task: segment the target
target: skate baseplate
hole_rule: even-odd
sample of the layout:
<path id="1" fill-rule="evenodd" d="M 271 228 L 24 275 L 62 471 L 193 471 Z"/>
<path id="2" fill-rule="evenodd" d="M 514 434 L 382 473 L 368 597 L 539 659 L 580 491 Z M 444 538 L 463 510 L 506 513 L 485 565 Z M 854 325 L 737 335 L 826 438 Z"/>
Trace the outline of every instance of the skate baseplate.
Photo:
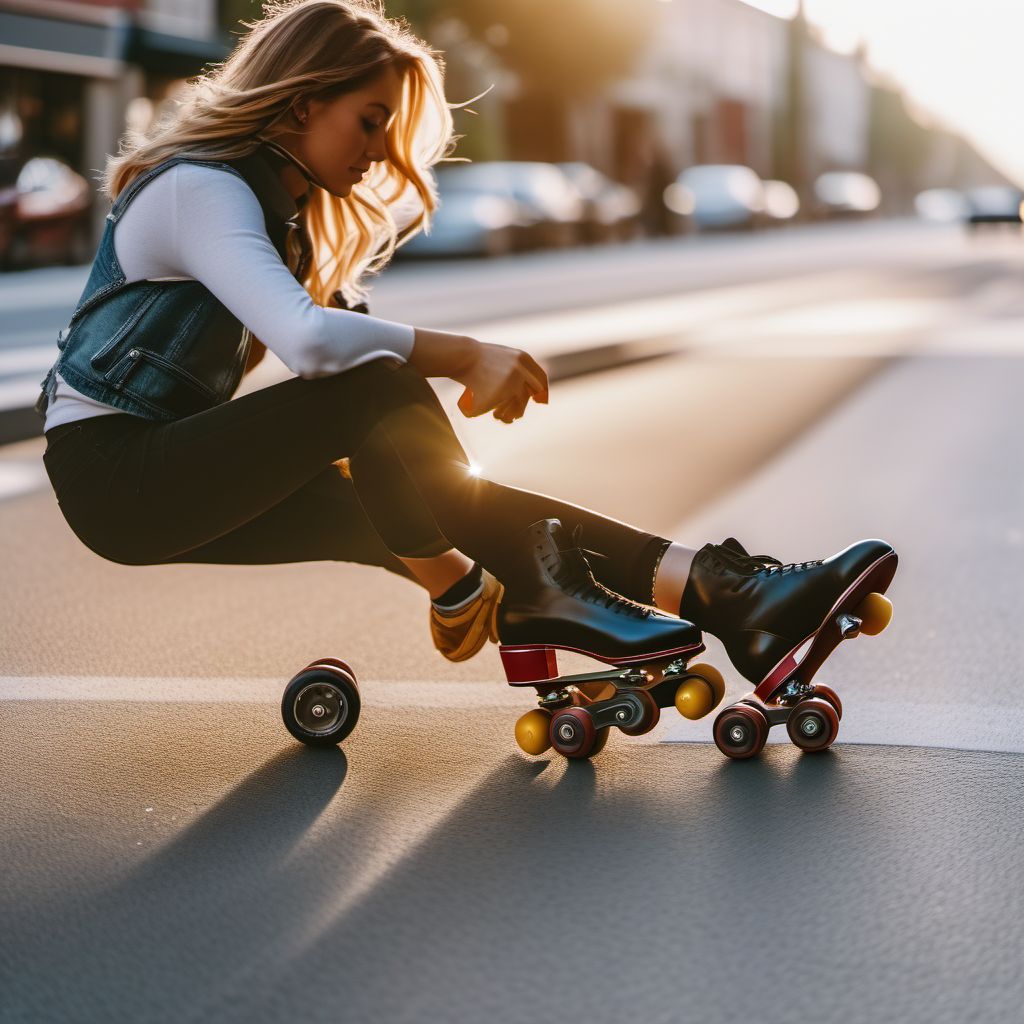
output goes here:
<path id="1" fill-rule="evenodd" d="M 644 735 L 658 725 L 662 708 L 674 706 L 684 717 L 698 719 L 710 713 L 723 699 L 725 687 L 721 674 L 710 664 L 689 665 L 690 661 L 706 649 L 701 643 L 686 648 L 611 662 L 607 669 L 558 677 L 555 648 L 547 645 L 499 647 L 509 684 L 535 687 L 538 706 L 520 717 L 515 728 L 516 742 L 524 752 L 538 757 L 550 748 L 570 759 L 591 758 L 605 748 L 612 727 L 630 736 Z"/>

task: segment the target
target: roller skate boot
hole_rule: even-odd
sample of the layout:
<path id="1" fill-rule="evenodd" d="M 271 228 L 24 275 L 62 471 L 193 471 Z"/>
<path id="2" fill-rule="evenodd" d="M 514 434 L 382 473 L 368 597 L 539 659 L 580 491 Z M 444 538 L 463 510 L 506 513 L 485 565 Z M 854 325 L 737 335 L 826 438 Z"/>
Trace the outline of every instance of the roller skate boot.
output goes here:
<path id="1" fill-rule="evenodd" d="M 581 526 L 570 536 L 558 519 L 545 519 L 531 525 L 518 540 L 523 552 L 515 573 L 505 580 L 505 593 L 497 612 L 499 651 L 509 685 L 535 687 L 539 706 L 521 717 L 514 732 L 521 750 L 537 756 L 551 747 L 568 758 L 590 758 L 603 749 L 612 725 L 631 735 L 642 735 L 657 726 L 661 708 L 673 705 L 685 716 L 697 719 L 709 713 L 722 699 L 725 685 L 720 674 L 710 665 L 687 666 L 704 648 L 699 629 L 691 623 L 622 597 L 596 581 L 580 544 Z M 556 660 L 557 649 L 581 653 L 613 666 L 606 670 L 559 677 Z"/>
<path id="2" fill-rule="evenodd" d="M 751 555 L 732 537 L 720 545 L 708 544 L 696 554 L 679 611 L 721 640 L 735 668 L 756 686 L 753 692 L 720 713 L 714 725 L 714 740 L 724 754 L 737 760 L 755 756 L 762 750 L 771 726 L 785 724 L 791 740 L 804 751 L 824 751 L 836 739 L 843 708 L 838 695 L 827 686 L 811 684 L 816 672 L 842 640 L 882 632 L 892 617 L 892 605 L 883 595 L 894 577 L 899 559 L 890 545 L 878 539 L 860 541 L 824 560 L 785 564 L 770 555 Z"/>
<path id="3" fill-rule="evenodd" d="M 464 661 L 476 655 L 487 641 L 497 642 L 498 638 L 496 618 L 498 607 L 504 591 L 503 585 L 485 569 L 481 569 L 482 592 L 466 605 L 454 611 L 448 612 L 431 605 L 430 612 L 430 631 L 435 647 L 447 659 L 454 662 Z"/>

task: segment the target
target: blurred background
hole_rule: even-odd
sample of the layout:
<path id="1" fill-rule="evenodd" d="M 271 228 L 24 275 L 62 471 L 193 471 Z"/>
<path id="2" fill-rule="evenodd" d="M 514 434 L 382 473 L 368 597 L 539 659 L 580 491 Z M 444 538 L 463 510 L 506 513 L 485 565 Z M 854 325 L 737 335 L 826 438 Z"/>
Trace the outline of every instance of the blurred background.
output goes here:
<path id="1" fill-rule="evenodd" d="M 445 56 L 451 103 L 491 90 L 456 116 L 460 155 L 477 166 L 440 171 L 444 205 L 432 236 L 417 240 L 402 255 L 465 254 L 496 255 L 512 249 L 594 243 L 726 228 L 756 229 L 823 218 L 916 215 L 931 218 L 1020 213 L 1014 173 L 1024 168 L 1008 107 L 1012 67 L 1002 67 L 1000 37 L 1010 36 L 1006 64 L 1023 18 L 1009 2 L 973 5 L 969 17 L 957 3 L 848 4 L 835 0 L 559 0 L 389 0 L 387 13 L 403 16 Z M 127 125 L 144 129 L 189 77 L 227 55 L 244 19 L 260 16 L 259 0 L 0 0 L 0 259 L 6 269 L 90 260 L 107 207 L 97 200 L 97 178 Z M 966 65 L 961 32 L 984 33 L 977 63 Z M 1003 26 L 984 8 L 1005 8 Z"/>
<path id="2" fill-rule="evenodd" d="M 1024 84 L 1016 51 L 1024 16 L 1010 0 L 981 0 L 977 4 L 822 0 L 568 0 L 387 0 L 387 14 L 405 17 L 446 59 L 449 102 L 481 97 L 454 113 L 462 137 L 456 155 L 472 162 L 438 167 L 441 204 L 432 229 L 398 251 L 394 273 L 411 261 L 494 258 L 675 239 L 690 247 L 723 235 L 786 234 L 815 225 L 853 230 L 864 222 L 896 221 L 976 227 L 991 224 L 1020 228 L 1024 152 L 1011 103 Z M 85 267 L 93 257 L 109 204 L 97 191 L 102 169 L 128 125 L 144 129 L 204 66 L 222 60 L 262 7 L 258 0 L 0 0 L 0 282 L 0 301 L 15 302 L 0 339 L 0 411 L 14 412 L 16 427 L 0 430 L 0 438 L 34 431 L 35 423 L 18 412 L 33 403 L 36 372 L 48 367 L 57 332 L 73 307 L 82 271 L 32 278 L 32 270 Z M 23 284 L 46 279 L 46 301 L 27 306 Z"/>

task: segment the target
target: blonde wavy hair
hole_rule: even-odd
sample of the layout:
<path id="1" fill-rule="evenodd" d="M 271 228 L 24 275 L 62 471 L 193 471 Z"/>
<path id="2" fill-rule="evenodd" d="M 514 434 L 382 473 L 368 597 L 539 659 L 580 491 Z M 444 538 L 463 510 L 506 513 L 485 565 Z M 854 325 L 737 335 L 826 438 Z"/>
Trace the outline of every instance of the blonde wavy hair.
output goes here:
<path id="1" fill-rule="evenodd" d="M 262 19 L 241 23 L 250 30 L 223 62 L 187 81 L 178 103 L 144 132 L 128 129 L 115 156 L 109 156 L 100 187 L 112 201 L 140 173 L 175 155 L 186 155 L 209 160 L 228 160 L 248 155 L 260 145 L 260 138 L 298 127 L 288 120 L 294 102 L 301 97 L 329 100 L 361 87 L 392 65 L 403 78 L 402 101 L 387 135 L 386 160 L 378 162 L 345 198 L 339 198 L 313 184 L 304 215 L 315 255 L 303 284 L 315 301 L 324 306 L 339 288 L 349 304 L 366 300 L 368 293 L 360 279 L 380 272 L 400 245 L 422 230 L 428 231 L 437 203 L 436 184 L 428 169 L 448 157 L 461 137 L 454 134 L 451 110 L 466 104 L 448 105 L 444 92 L 444 61 L 438 52 L 413 33 L 405 20 L 386 17 L 382 0 L 273 0 L 265 5 Z M 396 211 L 407 221 L 399 230 Z"/>

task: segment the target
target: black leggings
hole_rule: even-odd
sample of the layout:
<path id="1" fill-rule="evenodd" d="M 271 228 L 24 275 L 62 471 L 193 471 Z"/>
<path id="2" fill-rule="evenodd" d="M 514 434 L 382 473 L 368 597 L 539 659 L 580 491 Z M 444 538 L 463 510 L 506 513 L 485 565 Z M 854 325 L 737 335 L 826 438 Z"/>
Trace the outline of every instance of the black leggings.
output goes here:
<path id="1" fill-rule="evenodd" d="M 88 418 L 47 430 L 44 463 L 65 519 L 80 540 L 100 557 L 129 566 L 174 563 L 261 564 L 329 560 L 377 565 L 415 581 L 414 575 L 397 557 L 434 557 L 455 547 L 506 581 L 523 555 L 516 536 L 539 519 L 557 517 L 570 531 L 582 523 L 581 545 L 590 551 L 594 577 L 614 591 L 646 604 L 653 604 L 652 577 L 668 540 L 554 498 L 472 476 L 468 458 L 431 386 L 417 369 L 394 358 L 379 358 L 338 374 L 309 379 L 293 378 L 173 422 L 155 422 L 124 413 Z M 351 478 L 345 476 L 335 461 L 349 456 Z"/>

